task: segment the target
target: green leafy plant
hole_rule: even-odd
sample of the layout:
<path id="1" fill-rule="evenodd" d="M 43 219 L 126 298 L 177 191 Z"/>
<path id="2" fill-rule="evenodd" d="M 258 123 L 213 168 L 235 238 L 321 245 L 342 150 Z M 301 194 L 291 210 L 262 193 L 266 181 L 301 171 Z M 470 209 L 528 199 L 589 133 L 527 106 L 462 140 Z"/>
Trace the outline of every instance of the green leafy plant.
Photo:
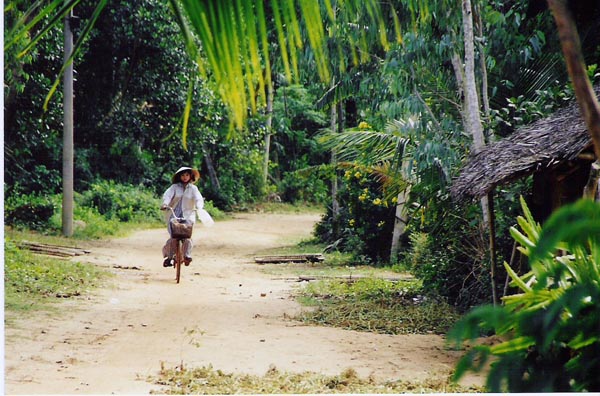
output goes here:
<path id="1" fill-rule="evenodd" d="M 34 193 L 33 194 L 17 195 L 12 195 L 7 198 L 5 208 L 5 224 L 20 227 L 26 227 L 32 229 L 42 229 L 48 226 L 49 222 L 55 211 L 56 204 L 52 201 L 51 197 L 41 195 Z"/>
<path id="2" fill-rule="evenodd" d="M 364 262 L 382 263 L 388 260 L 393 227 L 395 201 L 387 199 L 379 182 L 369 172 L 370 168 L 358 165 L 353 165 L 345 171 L 343 178 L 343 184 L 338 193 L 338 200 L 340 204 L 340 212 L 339 217 L 335 219 L 330 207 L 322 220 L 316 227 L 316 237 L 343 252 L 352 252 Z"/>
<path id="3" fill-rule="evenodd" d="M 146 189 L 134 186 L 118 184 L 113 181 L 100 181 L 90 186 L 89 190 L 85 191 L 79 198 L 80 203 L 82 206 L 94 208 L 108 219 L 116 218 L 120 221 L 132 221 L 135 217 L 148 218 L 157 218 L 157 209 L 159 205 L 158 197 Z"/>
<path id="4" fill-rule="evenodd" d="M 474 340 L 483 332 L 492 332 L 501 337 L 501 342 L 491 345 L 475 344 L 458 364 L 455 377 L 460 379 L 468 370 L 481 371 L 491 359 L 486 386 L 490 392 L 600 391 L 600 385 L 600 267 L 600 205 L 590 200 L 582 200 L 564 207 L 554 213 L 542 227 L 535 221 L 521 197 L 524 216 L 517 219 L 520 230 L 515 227 L 511 228 L 511 235 L 520 245 L 519 250 L 529 258 L 531 270 L 521 276 L 505 264 L 513 285 L 520 292 L 504 297 L 502 306 L 484 306 L 475 309 L 456 325 L 448 337 L 458 343 L 468 339 Z"/>

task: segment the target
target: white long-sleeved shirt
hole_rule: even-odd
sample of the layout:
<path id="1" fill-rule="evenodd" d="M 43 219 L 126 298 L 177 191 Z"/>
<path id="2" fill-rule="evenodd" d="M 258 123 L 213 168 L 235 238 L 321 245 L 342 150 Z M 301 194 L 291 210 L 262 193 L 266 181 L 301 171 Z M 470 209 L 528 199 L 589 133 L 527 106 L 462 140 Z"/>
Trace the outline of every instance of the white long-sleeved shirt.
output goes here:
<path id="1" fill-rule="evenodd" d="M 173 208 L 181 201 L 183 216 L 185 219 L 195 223 L 196 218 L 196 214 L 195 210 L 203 210 L 204 204 L 204 199 L 195 184 L 189 183 L 185 186 L 181 183 L 177 183 L 171 185 L 165 192 L 163 195 L 163 204 Z M 167 221 L 171 214 L 170 211 L 167 215 Z"/>

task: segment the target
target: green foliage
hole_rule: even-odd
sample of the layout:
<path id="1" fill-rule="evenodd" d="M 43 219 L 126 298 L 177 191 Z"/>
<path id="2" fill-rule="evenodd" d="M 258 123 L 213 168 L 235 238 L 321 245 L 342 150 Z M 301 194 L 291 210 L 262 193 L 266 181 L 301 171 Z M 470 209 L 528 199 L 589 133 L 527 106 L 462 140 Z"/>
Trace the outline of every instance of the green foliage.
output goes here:
<path id="1" fill-rule="evenodd" d="M 600 205 L 590 200 L 582 200 L 559 209 L 541 228 L 532 218 L 524 200 L 520 199 L 525 216 L 517 219 L 521 230 L 514 228 L 511 233 L 519 243 L 522 252 L 529 256 L 531 270 L 520 276 L 505 263 L 506 268 L 518 293 L 504 297 L 504 305 L 495 307 L 486 306 L 475 309 L 460 322 L 448 336 L 457 343 L 478 337 L 481 331 L 492 331 L 504 340 L 496 345 L 474 345 L 457 366 L 456 378 L 462 377 L 468 369 L 478 371 L 492 358 L 487 384 L 488 390 L 496 392 L 596 392 L 600 390 L 599 372 L 600 363 L 600 244 L 598 222 L 600 218 Z"/>
<path id="2" fill-rule="evenodd" d="M 218 208 L 214 206 L 213 202 L 211 201 L 207 201 L 205 200 L 204 208 L 211 216 L 214 220 L 219 220 L 227 218 L 227 214 Z"/>
<path id="3" fill-rule="evenodd" d="M 236 145 L 230 143 L 221 145 L 222 154 L 217 161 L 219 172 L 219 177 L 220 189 L 216 189 L 211 185 L 209 189 L 202 190 L 202 193 L 214 201 L 216 205 L 227 210 L 237 207 L 242 206 L 246 203 L 256 201 L 263 195 L 262 184 L 262 175 L 261 170 L 263 161 L 261 152 L 255 148 L 244 145 Z"/>
<path id="4" fill-rule="evenodd" d="M 113 236 L 120 235 L 123 231 L 123 224 L 116 218 L 108 219 L 94 208 L 76 205 L 74 209 L 74 228 L 73 237 L 81 239 L 98 239 L 107 236 Z M 60 210 L 51 220 L 52 227 L 57 233 L 62 227 L 62 213 Z"/>
<path id="5" fill-rule="evenodd" d="M 157 208 L 160 206 L 159 199 L 156 195 L 143 187 L 118 184 L 113 181 L 101 181 L 91 185 L 90 188 L 79 196 L 78 203 L 83 207 L 94 208 L 100 214 L 109 220 L 114 218 L 125 223 L 136 219 L 157 218 Z"/>
<path id="6" fill-rule="evenodd" d="M 315 138 L 317 132 L 327 125 L 327 119 L 324 111 L 315 107 L 315 87 L 304 87 L 296 85 L 279 87 L 276 92 L 274 104 L 270 157 L 270 174 L 275 185 L 276 191 L 285 202 L 295 203 L 299 202 L 322 203 L 328 198 L 328 187 L 324 181 L 327 172 L 322 172 L 319 166 L 327 161 L 324 151 Z"/>
<path id="7" fill-rule="evenodd" d="M 84 294 L 90 289 L 99 285 L 107 278 L 108 273 L 92 265 L 54 259 L 32 254 L 15 246 L 15 242 L 7 239 L 5 243 L 4 283 L 5 287 L 5 308 L 9 313 L 19 310 L 27 310 L 35 308 L 42 304 L 49 302 L 54 298 L 65 298 L 77 296 Z"/>
<path id="8" fill-rule="evenodd" d="M 48 196 L 43 196 L 36 193 L 24 195 L 12 195 L 8 196 L 5 202 L 4 215 L 4 221 L 6 225 L 21 227 L 25 227 L 36 230 L 44 229 L 49 226 L 50 220 L 54 214 L 56 207 L 56 202 Z"/>
<path id="9" fill-rule="evenodd" d="M 356 165 L 348 168 L 345 172 L 342 185 L 338 193 L 338 199 L 340 206 L 340 214 L 338 218 L 334 218 L 330 207 L 315 230 L 316 235 L 321 241 L 331 244 L 331 248 L 351 252 L 370 263 L 388 262 L 393 225 L 395 205 L 393 200 L 387 200 L 382 190 L 381 184 L 368 173 L 371 169 Z"/>
<path id="10" fill-rule="evenodd" d="M 437 196 L 424 201 L 418 209 L 410 212 L 412 219 L 407 228 L 409 237 L 405 249 L 399 253 L 399 261 L 405 266 L 421 281 L 428 292 L 442 296 L 451 304 L 462 310 L 466 310 L 479 303 L 489 301 L 491 295 L 487 241 L 485 231 L 481 227 L 481 211 L 477 204 L 468 205 L 459 209 L 446 197 Z"/>
<path id="11" fill-rule="evenodd" d="M 420 283 L 413 281 L 395 282 L 374 278 L 363 278 L 353 282 L 321 281 L 309 284 L 301 293 L 302 300 L 316 308 L 301 313 L 298 319 L 308 323 L 345 328 L 350 330 L 367 331 L 386 334 L 424 334 L 429 333 L 444 334 L 458 319 L 458 313 L 450 306 L 439 299 L 424 296 Z"/>
<path id="12" fill-rule="evenodd" d="M 282 191 L 281 196 L 282 200 L 293 204 L 304 203 L 325 203 L 330 197 L 327 185 L 323 179 L 318 177 L 314 172 L 286 172 L 279 184 L 278 190 Z"/>

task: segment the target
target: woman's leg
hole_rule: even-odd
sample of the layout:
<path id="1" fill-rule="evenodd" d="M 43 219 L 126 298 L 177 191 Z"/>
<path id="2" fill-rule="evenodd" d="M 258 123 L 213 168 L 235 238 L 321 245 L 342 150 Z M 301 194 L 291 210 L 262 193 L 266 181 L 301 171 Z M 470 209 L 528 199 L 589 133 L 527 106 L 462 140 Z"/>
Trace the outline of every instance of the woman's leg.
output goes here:
<path id="1" fill-rule="evenodd" d="M 163 266 L 167 267 L 168 266 L 172 266 L 170 262 L 173 258 L 176 252 L 177 245 L 177 240 L 172 238 L 169 238 L 166 242 L 162 249 L 163 257 L 164 259 Z"/>
<path id="2" fill-rule="evenodd" d="M 183 240 L 183 243 L 184 261 L 187 266 L 192 260 L 192 254 L 193 244 L 192 240 L 189 238 Z"/>

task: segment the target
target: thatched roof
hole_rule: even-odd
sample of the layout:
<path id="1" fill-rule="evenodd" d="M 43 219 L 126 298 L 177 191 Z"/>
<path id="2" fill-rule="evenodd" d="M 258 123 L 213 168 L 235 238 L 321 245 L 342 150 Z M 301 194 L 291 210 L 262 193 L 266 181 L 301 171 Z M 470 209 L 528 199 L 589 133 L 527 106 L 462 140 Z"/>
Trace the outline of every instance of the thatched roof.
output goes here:
<path id="1" fill-rule="evenodd" d="M 460 172 L 459 176 L 454 180 L 450 189 L 452 197 L 457 201 L 464 201 L 483 197 L 495 187 L 504 184 L 545 169 L 554 167 L 562 162 L 576 159 L 581 152 L 592 145 L 592 143 L 577 103 L 574 99 L 570 104 L 546 118 L 541 119 L 527 126 L 520 128 L 507 138 L 493 143 L 487 146 L 480 152 L 471 156 Z M 600 86 L 595 89 L 597 96 L 600 92 Z"/>

